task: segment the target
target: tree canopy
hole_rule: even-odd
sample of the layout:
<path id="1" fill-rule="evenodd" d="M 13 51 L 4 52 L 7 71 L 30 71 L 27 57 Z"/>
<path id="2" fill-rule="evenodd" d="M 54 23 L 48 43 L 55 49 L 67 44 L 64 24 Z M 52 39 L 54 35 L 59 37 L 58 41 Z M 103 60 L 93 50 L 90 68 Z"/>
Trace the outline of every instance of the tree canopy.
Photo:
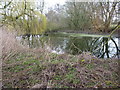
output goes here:
<path id="1" fill-rule="evenodd" d="M 28 2 L 25 0 L 20 1 L 22 2 L 16 1 L 14 1 L 10 0 L 12 1 L 2 2 L 1 1 L 2 8 L 1 8 L 2 24 L 4 24 L 8 26 L 9 28 L 12 27 L 10 28 L 15 28 L 15 30 L 16 30 L 20 33 L 35 34 L 40 34 L 44 32 L 45 32 L 46 28 L 46 18 L 44 14 L 42 13 L 41 9 L 38 8 L 38 10 L 36 6 L 37 6 L 35 2 Z M 41 4 L 43 4 L 42 2 Z"/>

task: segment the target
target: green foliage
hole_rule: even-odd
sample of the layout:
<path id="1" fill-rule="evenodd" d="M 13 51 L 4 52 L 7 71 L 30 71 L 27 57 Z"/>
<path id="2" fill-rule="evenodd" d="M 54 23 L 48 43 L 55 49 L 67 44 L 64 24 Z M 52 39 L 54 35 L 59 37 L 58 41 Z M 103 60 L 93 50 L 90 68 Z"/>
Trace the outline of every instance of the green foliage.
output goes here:
<path id="1" fill-rule="evenodd" d="M 82 61 L 81 59 L 81 62 L 85 62 L 84 58 Z"/>
<path id="2" fill-rule="evenodd" d="M 40 34 L 44 32 L 45 32 L 46 28 L 46 17 L 42 14 L 37 11 L 35 13 L 36 18 L 35 16 L 31 22 L 31 28 L 30 26 L 31 30 L 31 33 L 34 34 Z"/>
<path id="3" fill-rule="evenodd" d="M 54 80 L 62 80 L 62 76 L 58 75 L 57 74 L 54 78 Z"/>
<path id="4" fill-rule="evenodd" d="M 43 34 L 41 33 L 45 32 L 46 28 L 46 19 L 45 15 L 44 15 L 38 10 L 36 8 L 35 2 L 27 2 L 23 0 L 24 1 L 18 2 L 17 1 L 15 2 L 13 1 L 8 7 L 2 10 L 2 23 L 6 25 L 10 28 L 15 28 L 15 31 L 16 29 L 19 33 L 20 34 Z"/>
<path id="5" fill-rule="evenodd" d="M 75 84 L 80 82 L 79 79 L 76 78 L 76 68 L 70 67 L 68 68 L 68 72 L 65 76 L 66 83 L 67 82 L 69 82 Z"/>
<path id="6" fill-rule="evenodd" d="M 61 28 L 59 26 L 58 23 L 51 22 L 47 22 L 47 29 L 48 31 L 57 30 Z"/>
<path id="7" fill-rule="evenodd" d="M 90 69 L 94 68 L 94 65 L 93 64 L 89 64 L 85 66 L 88 68 L 86 69 Z"/>
<path id="8" fill-rule="evenodd" d="M 52 60 L 51 63 L 54 64 L 58 64 L 64 62 L 64 60 L 60 59 L 62 60 Z"/>

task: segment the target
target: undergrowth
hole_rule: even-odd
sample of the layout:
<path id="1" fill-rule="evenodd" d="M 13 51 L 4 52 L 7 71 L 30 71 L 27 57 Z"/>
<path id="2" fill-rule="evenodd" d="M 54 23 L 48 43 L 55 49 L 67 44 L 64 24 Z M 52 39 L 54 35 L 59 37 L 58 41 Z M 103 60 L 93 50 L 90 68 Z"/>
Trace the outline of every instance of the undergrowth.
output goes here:
<path id="1" fill-rule="evenodd" d="M 2 38 L 2 58 L 1 56 L 2 64 L 2 82 L 3 88 L 91 88 L 89 87 L 96 88 L 116 88 L 120 87 L 119 74 L 120 74 L 119 70 L 120 60 L 116 59 L 99 59 L 95 57 L 90 55 L 89 53 L 85 53 L 78 55 L 74 55 L 64 54 L 58 55 L 50 52 L 43 48 L 35 49 L 30 49 L 27 47 L 22 46 L 15 40 L 15 36 L 14 35 L 10 33 L 6 33 L 6 31 L 5 31 L 1 34 L 3 34 Z"/>
<path id="2" fill-rule="evenodd" d="M 56 55 L 49 53 L 48 56 L 44 56 L 47 58 L 39 58 L 42 57 L 46 54 L 39 54 L 39 57 L 34 53 L 33 55 L 28 55 L 28 53 L 24 53 L 24 55 L 21 54 L 17 56 L 5 61 L 3 65 L 3 87 L 6 88 L 16 88 L 14 87 L 21 88 L 29 88 L 34 87 L 34 85 L 38 84 L 39 88 L 87 88 L 85 87 L 91 88 L 89 87 L 98 88 L 115 88 L 119 86 L 118 64 L 118 60 L 116 59 L 106 59 L 108 60 L 100 59 L 90 56 L 93 58 L 89 61 L 82 58 L 84 57 L 77 56 L 73 57 L 77 59 L 76 60 L 72 60 L 72 55 L 68 55 L 67 59 L 62 57 L 64 57 L 64 53 L 63 55 Z M 52 57 L 47 57 L 50 56 Z"/>

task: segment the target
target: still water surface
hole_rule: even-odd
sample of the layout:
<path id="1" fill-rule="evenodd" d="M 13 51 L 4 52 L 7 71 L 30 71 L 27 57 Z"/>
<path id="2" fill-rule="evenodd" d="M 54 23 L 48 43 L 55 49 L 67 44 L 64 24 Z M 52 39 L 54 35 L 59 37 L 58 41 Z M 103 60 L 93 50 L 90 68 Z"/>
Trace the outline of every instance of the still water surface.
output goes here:
<path id="1" fill-rule="evenodd" d="M 64 36 L 57 34 L 49 34 L 45 36 L 45 35 L 42 36 L 38 35 L 27 37 L 28 36 L 16 37 L 22 42 L 20 43 L 24 45 L 26 44 L 31 48 L 38 48 L 42 46 L 42 47 L 46 46 L 46 48 L 50 50 L 50 51 L 54 53 L 61 54 L 67 53 L 72 54 L 74 55 L 79 54 L 83 52 L 90 52 L 91 54 L 96 56 L 100 58 L 111 58 L 113 57 L 120 58 L 120 46 L 119 44 L 120 38 L 114 37 L 110 38 L 112 39 L 105 37 L 84 37 L 86 36 L 76 37 Z"/>

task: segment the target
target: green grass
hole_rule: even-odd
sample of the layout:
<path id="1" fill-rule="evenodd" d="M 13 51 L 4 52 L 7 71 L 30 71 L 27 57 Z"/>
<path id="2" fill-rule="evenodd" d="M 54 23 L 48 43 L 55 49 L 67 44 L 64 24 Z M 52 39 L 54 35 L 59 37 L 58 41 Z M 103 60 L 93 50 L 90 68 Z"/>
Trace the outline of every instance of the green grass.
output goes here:
<path id="1" fill-rule="evenodd" d="M 72 55 L 68 55 L 68 59 L 67 60 L 64 58 L 60 59 L 57 54 L 50 54 L 50 60 L 44 59 L 42 58 L 44 58 L 43 54 L 39 54 L 41 58 L 36 58 L 36 60 L 34 55 L 23 54 L 25 55 L 20 54 L 22 55 L 17 56 L 16 55 L 17 59 L 14 57 L 7 61 L 5 61 L 6 65 L 6 66 L 3 67 L 3 80 L 6 80 L 2 82 L 4 87 L 10 87 L 8 88 L 15 87 L 22 88 L 31 87 L 35 85 L 35 84 L 39 84 L 43 83 L 47 78 L 47 82 L 52 81 L 49 83 L 52 83 L 55 88 L 69 88 L 76 87 L 80 88 L 81 87 L 81 83 L 83 83 L 82 78 L 81 79 L 80 76 L 89 78 L 88 79 L 84 79 L 86 83 L 84 83 L 85 86 L 83 87 L 92 87 L 99 81 L 101 85 L 104 81 L 105 85 L 104 87 L 115 87 L 118 85 L 117 81 L 118 76 L 117 73 L 112 70 L 113 71 L 109 71 L 111 70 L 109 65 L 106 64 L 111 63 L 117 62 L 115 60 L 107 61 L 104 62 L 104 58 L 103 61 L 102 61 L 98 59 L 91 61 L 93 62 L 89 63 L 90 62 L 82 58 L 77 58 L 77 57 Z M 94 75 L 94 73 L 98 73 L 99 71 L 100 75 L 99 78 L 102 74 L 103 77 L 98 79 L 98 81 L 94 80 L 94 78 L 87 77 L 86 75 L 90 75 L 90 74 Z M 106 70 L 112 73 L 111 75 L 112 75 L 111 79 L 108 78 L 103 75 L 104 73 L 99 70 L 97 72 L 97 68 L 99 69 L 103 69 L 102 71 Z M 14 64 L 12 63 L 15 63 L 15 61 L 20 63 L 16 65 Z M 103 64 L 99 65 L 97 65 L 97 62 L 99 63 L 99 62 Z M 9 64 L 13 64 L 14 65 L 12 65 L 8 67 Z M 95 75 L 94 77 L 98 78 L 96 77 L 99 77 Z M 105 78 L 102 80 L 100 79 Z M 81 70 L 83 71 L 78 71 Z M 86 73 L 81 73 L 84 72 Z M 96 60 L 98 61 L 96 62 Z M 87 69 L 87 73 L 86 71 Z M 100 68 L 99 67 L 100 65 Z M 26 70 L 28 71 L 25 71 Z M 91 81 L 92 80 L 94 81 Z"/>
<path id="2" fill-rule="evenodd" d="M 87 69 L 93 69 L 94 68 L 94 64 L 88 64 L 86 65 Z"/>
<path id="3" fill-rule="evenodd" d="M 95 34 L 97 35 L 93 34 L 84 34 L 78 33 L 80 34 L 76 33 L 70 33 L 62 32 L 60 32 L 55 34 L 59 34 L 64 35 L 66 36 L 77 37 L 109 37 L 109 35 L 99 35 Z"/>

